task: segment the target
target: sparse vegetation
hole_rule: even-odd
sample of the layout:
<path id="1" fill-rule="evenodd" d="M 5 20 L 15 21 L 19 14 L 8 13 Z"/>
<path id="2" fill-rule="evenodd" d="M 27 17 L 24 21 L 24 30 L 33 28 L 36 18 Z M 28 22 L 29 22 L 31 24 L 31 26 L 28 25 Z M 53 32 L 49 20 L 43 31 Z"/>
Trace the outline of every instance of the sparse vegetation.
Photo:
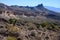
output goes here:
<path id="1" fill-rule="evenodd" d="M 9 36 L 8 35 L 7 40 L 18 40 L 14 37 Z"/>
<path id="2" fill-rule="evenodd" d="M 58 15 L 59 13 L 51 11 L 52 10 L 49 11 L 48 9 L 44 8 L 43 4 L 39 4 L 39 5 L 34 7 L 24 6 L 18 6 L 14 5 L 16 6 L 11 5 L 13 6 L 8 6 L 4 4 L 0 3 L 0 40 L 60 40 L 60 15 Z M 56 16 L 56 14 L 57 14 L 57 15 Z"/>
<path id="3" fill-rule="evenodd" d="M 20 31 L 20 29 L 12 24 L 10 24 L 9 23 L 8 28 L 9 31 L 14 33 Z"/>
<path id="4" fill-rule="evenodd" d="M 33 21 L 33 20 L 30 20 L 28 21 L 28 20 L 23 20 L 23 19 L 16 20 L 16 19 L 9 19 L 9 20 L 7 20 L 8 22 L 5 22 L 6 23 L 6 27 L 3 26 L 3 28 L 0 28 L 0 30 L 1 30 L 4 32 L 3 34 L 0 32 L 0 34 L 2 34 L 2 35 L 7 36 L 7 40 L 19 40 L 20 37 L 20 40 L 25 40 L 25 39 L 28 40 L 31 39 L 31 40 L 35 40 L 36 37 L 36 40 L 40 39 L 39 40 L 42 40 L 42 37 L 43 39 L 48 39 L 49 40 L 51 37 L 56 37 L 54 35 L 57 35 L 57 31 L 60 31 L 60 28 L 56 25 L 57 24 L 52 22 L 51 23 L 49 21 L 37 21 L 37 20 L 36 21 L 35 20 Z M 6 29 L 6 31 L 3 31 L 2 29 L 5 28 Z M 53 34 L 53 33 L 56 33 L 56 34 Z M 52 40 L 53 38 L 51 39 Z M 23 37 L 21 38 L 21 37 Z M 46 35 L 47 34 L 47 35 Z M 50 35 L 50 36 L 49 35 Z M 51 35 L 52 35 L 52 36 Z M 51 36 L 51 37 L 50 36 Z M 44 38 L 43 37 L 44 37 Z M 33 39 L 34 38 L 34 39 Z"/>

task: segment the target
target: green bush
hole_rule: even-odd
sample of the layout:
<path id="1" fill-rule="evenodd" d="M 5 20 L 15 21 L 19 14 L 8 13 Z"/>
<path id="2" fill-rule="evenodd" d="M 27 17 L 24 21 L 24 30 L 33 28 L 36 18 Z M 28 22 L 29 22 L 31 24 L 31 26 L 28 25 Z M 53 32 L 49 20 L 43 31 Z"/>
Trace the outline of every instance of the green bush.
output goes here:
<path id="1" fill-rule="evenodd" d="M 42 27 L 42 28 L 46 27 L 48 24 L 48 22 L 43 22 L 40 24 Z"/>
<path id="2" fill-rule="evenodd" d="M 14 24 L 14 26 L 17 21 L 17 19 L 9 19 L 9 24 Z"/>
<path id="3" fill-rule="evenodd" d="M 52 23 L 51 22 L 49 27 L 47 27 L 48 30 L 52 30 L 56 31 L 59 30 L 59 27 Z"/>

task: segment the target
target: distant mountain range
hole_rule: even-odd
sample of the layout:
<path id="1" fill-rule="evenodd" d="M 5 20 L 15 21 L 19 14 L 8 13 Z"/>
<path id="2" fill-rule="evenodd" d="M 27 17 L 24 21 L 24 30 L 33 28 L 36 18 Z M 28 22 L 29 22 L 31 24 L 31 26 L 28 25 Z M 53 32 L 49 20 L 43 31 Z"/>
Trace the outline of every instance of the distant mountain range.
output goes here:
<path id="1" fill-rule="evenodd" d="M 58 12 L 60 12 L 60 8 L 57 8 L 49 6 L 45 6 L 45 8 L 46 8 L 53 11 Z"/>
<path id="2" fill-rule="evenodd" d="M 33 7 L 25 6 L 19 6 L 15 5 L 9 6 L 2 3 L 0 3 L 0 10 L 3 9 L 9 10 L 14 12 L 15 15 L 22 15 L 23 14 L 27 16 L 36 16 L 34 17 L 39 16 L 41 15 L 49 18 L 58 19 L 60 20 L 60 13 L 52 11 L 48 9 L 46 8 L 48 7 L 44 7 L 43 4 L 39 4 L 39 5 Z"/>

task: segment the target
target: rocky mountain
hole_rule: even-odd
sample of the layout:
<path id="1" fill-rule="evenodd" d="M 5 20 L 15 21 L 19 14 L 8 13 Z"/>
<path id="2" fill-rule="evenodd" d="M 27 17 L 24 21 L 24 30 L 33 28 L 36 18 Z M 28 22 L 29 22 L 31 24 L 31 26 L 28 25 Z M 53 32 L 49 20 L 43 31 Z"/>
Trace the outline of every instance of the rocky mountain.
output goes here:
<path id="1" fill-rule="evenodd" d="M 60 13 L 55 12 L 47 9 L 42 5 L 44 4 L 40 4 L 38 5 L 33 7 L 25 6 L 18 6 L 16 5 L 8 6 L 2 3 L 0 3 L 0 10 L 3 9 L 5 9 L 13 11 L 15 15 L 22 15 L 23 14 L 27 16 L 36 16 L 34 17 L 41 15 L 45 16 L 46 17 L 56 19 L 60 19 Z"/>

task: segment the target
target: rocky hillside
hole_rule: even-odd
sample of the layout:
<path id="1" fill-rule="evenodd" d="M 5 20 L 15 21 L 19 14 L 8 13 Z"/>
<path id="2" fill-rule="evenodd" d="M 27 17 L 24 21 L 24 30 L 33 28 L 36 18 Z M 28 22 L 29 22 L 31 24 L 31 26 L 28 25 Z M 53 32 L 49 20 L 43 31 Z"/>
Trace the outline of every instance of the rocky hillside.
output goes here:
<path id="1" fill-rule="evenodd" d="M 8 6 L 2 3 L 0 3 L 0 10 L 3 9 L 7 8 L 6 9 L 6 10 L 10 10 L 14 12 L 15 15 L 22 15 L 23 14 L 27 16 L 38 16 L 42 15 L 46 17 L 55 19 L 60 20 L 60 13 L 54 12 L 45 8 L 43 5 L 44 4 L 40 4 L 38 5 L 33 7 L 25 6 L 18 6 L 16 5 Z"/>
<path id="2" fill-rule="evenodd" d="M 30 20 L 22 19 L 21 17 L 18 21 L 17 19 L 9 19 L 9 20 L 5 20 L 6 19 L 0 18 L 0 40 L 60 40 L 60 27 L 58 27 L 58 24 L 56 22 L 52 22 L 51 23 L 49 21 L 46 20 L 40 20 L 38 21 L 38 20 L 36 20 L 37 18 L 31 18 L 31 19 L 29 18 Z M 27 19 L 29 19 L 27 18 Z M 32 20 L 31 20 L 32 19 Z"/>
<path id="3" fill-rule="evenodd" d="M 15 5 L 11 6 L 8 6 L 4 4 L 0 3 L 0 10 L 5 9 L 5 10 L 9 10 L 14 12 L 14 15 L 17 15 L 17 17 L 12 19 L 13 18 L 9 18 L 9 19 L 4 17 L 3 15 L 4 18 L 1 18 L 0 16 L 0 40 L 60 40 L 60 18 L 59 20 L 60 16 L 60 15 L 57 14 L 60 14 L 49 10 L 45 8 L 44 8 L 43 4 L 41 4 L 37 6 L 33 7 L 25 6 L 15 6 L 17 5 L 13 6 Z M 28 17 L 23 17 L 20 15 L 24 14 L 26 16 Z M 17 18 L 18 18 L 18 19 L 17 20 Z M 7 21 L 7 19 L 8 19 L 8 20 Z"/>

